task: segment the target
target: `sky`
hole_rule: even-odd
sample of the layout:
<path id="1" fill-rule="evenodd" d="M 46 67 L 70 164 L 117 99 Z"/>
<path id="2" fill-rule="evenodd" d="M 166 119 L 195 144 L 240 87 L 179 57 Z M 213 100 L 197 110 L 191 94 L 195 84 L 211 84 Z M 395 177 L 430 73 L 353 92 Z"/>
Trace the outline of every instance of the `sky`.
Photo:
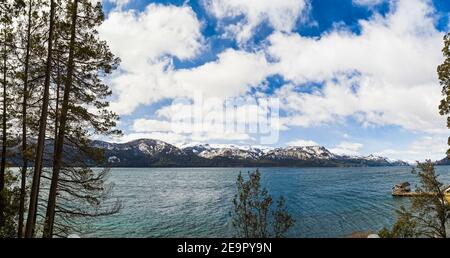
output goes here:
<path id="1" fill-rule="evenodd" d="M 125 135 L 113 140 L 122 142 L 142 138 L 158 139 L 179 146 L 186 143 L 208 143 L 279 147 L 292 146 L 321 145 L 338 154 L 359 155 L 373 154 L 409 161 L 444 158 L 447 145 L 446 118 L 439 116 L 438 109 L 441 93 L 436 71 L 437 66 L 443 62 L 443 36 L 450 31 L 450 0 L 286 0 L 282 1 L 264 0 L 102 0 L 107 19 L 99 29 L 100 37 L 107 41 L 113 53 L 122 60 L 120 68 L 104 80 L 112 87 L 111 109 L 121 116 L 119 125 Z M 233 107 L 231 119 L 226 112 L 227 102 Z M 228 117 L 236 123 L 232 129 L 227 127 Z M 241 125 L 246 128 L 236 130 Z"/>

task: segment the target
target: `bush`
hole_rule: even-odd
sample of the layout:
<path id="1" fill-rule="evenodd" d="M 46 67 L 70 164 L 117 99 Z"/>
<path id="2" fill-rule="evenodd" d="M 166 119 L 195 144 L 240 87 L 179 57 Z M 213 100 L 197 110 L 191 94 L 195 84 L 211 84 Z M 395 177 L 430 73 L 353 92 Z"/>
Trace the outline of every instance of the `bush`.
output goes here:
<path id="1" fill-rule="evenodd" d="M 5 209 L 3 213 L 5 219 L 5 223 L 0 229 L 0 238 L 13 238 L 17 236 L 17 227 L 19 204 L 20 192 L 20 188 L 16 186 L 17 178 L 8 171 L 5 175 L 5 189 L 0 193 L 5 201 Z"/>
<path id="2" fill-rule="evenodd" d="M 261 187 L 260 183 L 261 175 L 259 170 L 248 173 L 248 181 L 245 181 L 241 173 L 239 175 L 237 179 L 237 193 L 233 201 L 234 209 L 232 216 L 233 219 L 232 224 L 235 230 L 236 237 L 253 238 L 266 238 L 273 237 L 280 238 L 284 237 L 286 233 L 294 224 L 294 220 L 289 214 L 285 206 L 285 200 L 282 196 L 277 202 L 276 209 L 270 213 L 270 208 L 273 202 L 272 198 L 268 193 L 267 189 Z M 272 230 L 269 229 L 271 224 Z"/>

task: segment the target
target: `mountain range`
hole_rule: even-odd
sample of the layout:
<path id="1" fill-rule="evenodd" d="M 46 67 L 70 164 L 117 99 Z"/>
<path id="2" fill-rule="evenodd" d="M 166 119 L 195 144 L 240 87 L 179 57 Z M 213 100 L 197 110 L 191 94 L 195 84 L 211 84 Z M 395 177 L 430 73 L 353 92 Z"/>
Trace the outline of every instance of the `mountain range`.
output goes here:
<path id="1" fill-rule="evenodd" d="M 391 160 L 387 158 L 372 155 L 368 156 L 354 156 L 338 155 L 331 152 L 324 147 L 316 146 L 275 148 L 228 145 L 192 144 L 178 147 L 159 140 L 145 139 L 141 139 L 125 143 L 111 143 L 103 141 L 92 141 L 93 147 L 104 150 L 105 156 L 105 164 L 100 165 L 115 167 L 359 167 L 382 166 L 409 166 L 407 162 L 396 160 Z"/>

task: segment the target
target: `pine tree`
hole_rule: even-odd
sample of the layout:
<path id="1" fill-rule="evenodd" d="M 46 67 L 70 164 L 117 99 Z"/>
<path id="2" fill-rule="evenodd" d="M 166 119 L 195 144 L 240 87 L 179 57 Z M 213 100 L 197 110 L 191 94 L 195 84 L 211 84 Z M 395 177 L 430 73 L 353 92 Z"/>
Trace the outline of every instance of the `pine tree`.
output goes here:
<path id="1" fill-rule="evenodd" d="M 60 88 L 56 86 L 56 94 L 57 98 L 55 112 L 55 143 L 50 190 L 48 197 L 46 217 L 44 225 L 44 237 L 52 237 L 54 233 L 55 213 L 58 207 L 57 200 L 58 192 L 63 191 L 72 197 L 76 197 L 81 202 L 91 199 L 96 202 L 87 202 L 97 207 L 108 192 L 102 186 L 106 173 L 94 174 L 88 166 L 87 161 L 101 162 L 103 154 L 90 147 L 89 135 L 93 133 L 98 134 L 115 134 L 120 133 L 114 129 L 118 116 L 107 110 L 108 104 L 106 99 L 111 93 L 107 86 L 103 84 L 99 76 L 109 74 L 117 67 L 119 60 L 112 55 L 104 41 L 99 40 L 96 29 L 104 20 L 101 4 L 94 5 L 91 1 L 83 0 L 75 0 L 67 5 L 68 12 L 68 22 L 63 22 L 59 33 L 66 35 L 61 38 L 68 38 L 68 53 L 61 53 L 61 57 L 67 56 L 66 60 L 62 63 L 66 64 L 66 74 L 64 78 L 63 96 L 59 110 L 60 99 L 58 99 Z M 117 212 L 120 205 L 115 203 L 111 208 L 93 212 L 85 210 L 61 208 L 63 204 L 59 204 L 59 213 L 83 216 L 99 216 Z M 92 191 L 87 191 L 85 180 L 90 177 L 89 183 L 97 184 L 97 187 L 90 187 Z M 73 168 L 74 153 L 80 153 L 77 168 Z M 66 156 L 64 150 L 67 146 L 74 149 L 71 156 Z M 64 158 L 71 160 L 72 166 L 64 168 Z M 68 189 L 79 188 L 85 195 L 76 194 Z M 96 112 L 90 111 L 87 107 L 94 107 Z M 57 66 L 57 75 L 59 72 L 59 66 Z M 84 178 L 84 181 L 79 179 L 80 176 Z"/>
<path id="2" fill-rule="evenodd" d="M 59 124 L 56 123 L 59 128 L 56 132 L 57 137 L 55 140 L 55 148 L 52 177 L 48 202 L 47 205 L 47 211 L 44 229 L 44 237 L 51 237 L 53 234 L 53 227 L 55 214 L 57 187 L 58 185 L 59 175 L 61 168 L 61 161 L 63 153 L 64 141 L 66 128 L 68 108 L 73 79 L 74 65 L 74 55 L 76 31 L 77 27 L 78 9 L 78 0 L 75 0 L 70 7 L 71 20 L 70 33 L 69 54 L 67 75 L 65 79 L 64 95 L 63 100 L 61 114 L 61 120 Z M 58 113 L 55 117 L 59 117 Z M 59 103 L 58 99 L 57 103 Z"/>
<path id="3" fill-rule="evenodd" d="M 92 146 L 90 139 L 93 134 L 114 135 L 121 133 L 115 127 L 118 116 L 108 110 L 108 98 L 111 94 L 109 87 L 102 82 L 102 77 L 111 73 L 118 65 L 120 60 L 114 57 L 106 43 L 99 38 L 97 28 L 103 22 L 104 16 L 101 3 L 95 3 L 89 0 L 74 0 L 70 1 L 58 0 L 0 0 L 1 15 L 0 36 L 0 123 L 1 141 L 0 188 L 0 225 L 5 225 L 0 230 L 0 234 L 11 236 L 11 228 L 15 228 L 15 234 L 19 237 L 33 237 L 42 231 L 44 237 L 63 236 L 80 230 L 85 223 L 84 219 L 116 213 L 120 208 L 120 202 L 109 199 L 111 185 L 106 184 L 108 169 L 99 171 L 89 168 L 104 161 L 103 152 Z M 15 182 L 16 177 L 7 170 L 7 163 L 11 157 L 21 162 L 20 183 Z M 8 146 L 20 146 L 19 158 L 8 156 Z M 27 172 L 33 167 L 31 185 L 27 186 Z M 24 211 L 28 199 L 28 212 Z M 25 213 L 27 214 L 26 225 L 24 230 Z M 40 185 L 42 180 L 49 180 L 44 184 Z M 46 209 L 45 215 L 40 213 Z M 18 184 L 20 188 L 13 187 Z"/>
<path id="4" fill-rule="evenodd" d="M 39 102 L 37 96 L 39 96 L 37 89 L 41 83 L 43 66 L 44 62 L 41 57 L 46 49 L 42 45 L 42 14 L 40 7 L 42 4 L 42 0 L 29 0 L 20 2 L 20 12 L 17 18 L 16 60 L 20 63 L 16 73 L 18 88 L 16 96 L 18 125 L 17 126 L 20 130 L 21 150 L 22 166 L 20 170 L 20 197 L 18 226 L 17 233 L 19 238 L 23 236 L 24 226 L 24 220 L 26 197 L 27 183 L 27 176 L 29 165 L 33 160 L 32 156 L 33 152 L 32 144 L 29 143 L 28 135 L 33 136 L 36 131 L 34 128 L 37 120 L 35 116 L 38 110 L 32 103 Z"/>
<path id="5" fill-rule="evenodd" d="M 21 0 L 0 1 L 1 16 L 0 19 L 0 52 L 1 90 L 1 94 L 2 98 L 1 103 L 1 142 L 0 183 L 1 192 L 0 201 L 0 221 L 1 227 L 5 227 L 8 229 L 2 233 L 10 232 L 11 226 L 17 222 L 12 223 L 11 215 L 16 220 L 15 215 L 19 213 L 17 208 L 14 214 L 11 211 L 11 207 L 17 207 L 16 203 L 10 201 L 19 201 L 19 197 L 10 195 L 16 193 L 15 181 L 16 177 L 8 169 L 8 165 L 14 153 L 11 153 L 8 148 L 17 144 L 17 135 L 14 134 L 17 123 L 16 103 L 19 89 L 18 78 L 18 72 L 21 66 L 20 58 L 17 53 L 21 51 L 17 43 L 19 37 L 18 21 L 17 18 L 20 14 L 24 4 Z"/>
<path id="6" fill-rule="evenodd" d="M 54 26 L 55 10 L 56 8 L 54 0 L 50 0 L 50 10 L 49 19 L 47 56 L 45 72 L 45 77 L 41 113 L 39 124 L 39 131 L 34 168 L 34 172 L 33 177 L 30 195 L 30 200 L 27 220 L 25 236 L 29 238 L 33 236 L 36 222 L 38 201 L 40 182 L 42 172 L 44 148 L 46 135 L 49 100 L 49 91 L 52 67 L 53 47 Z"/>
<path id="7" fill-rule="evenodd" d="M 13 84 L 12 76 L 14 69 L 10 58 L 14 49 L 13 42 L 14 42 L 13 38 L 14 36 L 13 32 L 12 17 L 15 7 L 11 2 L 4 2 L 1 6 L 2 13 L 0 18 L 1 32 L 0 38 L 1 47 L 0 51 L 1 61 L 1 79 L 2 91 L 1 110 L 2 108 L 1 117 L 1 139 L 0 184 L 0 229 L 5 225 L 5 210 L 7 209 L 6 194 L 7 189 L 5 188 L 6 184 L 5 180 L 6 176 L 7 161 L 8 131 L 8 119 L 10 118 L 9 113 L 11 94 L 10 90 Z"/>
<path id="8" fill-rule="evenodd" d="M 439 108 L 441 116 L 447 116 L 447 127 L 450 128 L 450 117 L 448 116 L 450 113 L 450 33 L 444 37 L 444 47 L 442 51 L 445 59 L 444 63 L 438 67 L 438 74 L 440 83 L 442 87 L 442 94 L 444 97 L 441 102 Z M 450 148 L 447 152 L 447 156 L 450 156 Z M 450 146 L 450 137 L 448 143 Z"/>

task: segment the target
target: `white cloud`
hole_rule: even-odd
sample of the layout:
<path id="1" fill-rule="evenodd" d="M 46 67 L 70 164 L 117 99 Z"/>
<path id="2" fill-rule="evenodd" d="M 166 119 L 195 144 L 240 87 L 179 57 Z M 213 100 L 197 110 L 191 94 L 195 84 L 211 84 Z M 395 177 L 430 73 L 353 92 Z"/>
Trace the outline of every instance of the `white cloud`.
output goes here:
<path id="1" fill-rule="evenodd" d="M 165 98 L 171 99 L 178 98 L 193 98 L 200 93 L 205 98 L 233 98 L 245 94 L 253 87 L 259 88 L 271 72 L 271 67 L 267 61 L 263 53 L 258 52 L 252 53 L 236 50 L 228 49 L 218 55 L 217 60 L 189 69 L 175 70 L 168 59 L 163 59 L 156 63 L 150 63 L 144 64 L 141 68 L 137 65 L 136 69 L 131 69 L 127 72 L 121 73 L 115 76 L 111 81 L 118 97 L 119 98 L 111 103 L 112 109 L 120 114 L 131 114 L 140 104 L 152 104 Z"/>
<path id="2" fill-rule="evenodd" d="M 257 104 L 256 100 L 249 98 L 247 100 L 239 98 L 236 102 L 231 102 L 230 105 L 225 103 L 222 98 L 208 98 L 199 102 L 185 101 L 175 102 L 171 105 L 161 107 L 155 112 L 157 119 L 135 119 L 132 126 L 132 131 L 138 133 L 163 132 L 167 132 L 179 134 L 185 134 L 190 139 L 197 141 L 206 141 L 219 139 L 230 141 L 255 140 L 251 135 L 257 135 L 260 137 L 277 136 L 280 130 L 286 130 L 287 128 L 281 126 L 276 118 L 272 119 L 267 118 L 271 115 L 268 105 Z"/>
<path id="3" fill-rule="evenodd" d="M 171 69 L 172 55 L 182 60 L 194 58 L 201 51 L 203 39 L 201 32 L 201 25 L 192 9 L 187 6 L 178 7 L 154 4 L 150 4 L 143 12 L 115 10 L 110 13 L 107 19 L 99 29 L 100 36 L 107 41 L 113 53 L 122 59 L 120 70 L 109 80 L 117 99 L 111 103 L 111 108 L 120 114 L 131 114 L 139 104 L 148 104 L 159 100 L 167 96 L 176 96 L 177 90 L 171 87 L 172 83 L 169 73 Z"/>
<path id="4" fill-rule="evenodd" d="M 388 149 L 380 151 L 377 155 L 386 156 L 395 159 L 401 159 L 413 163 L 417 161 L 423 162 L 427 159 L 431 159 L 432 161 L 441 160 L 446 156 L 446 152 L 448 148 L 447 142 L 448 134 L 436 135 L 429 136 L 424 136 L 418 139 L 405 148 L 397 149 Z"/>
<path id="5" fill-rule="evenodd" d="M 264 53 L 260 52 L 251 53 L 230 49 L 228 49 L 218 55 L 217 61 L 207 63 L 198 67 L 190 69 L 179 70 L 174 73 L 174 77 L 175 83 L 188 92 L 192 93 L 199 90 L 205 97 L 222 97 L 222 98 L 239 96 L 245 93 L 253 86 L 259 86 L 271 72 L 271 68 L 266 59 Z"/>
<path id="6" fill-rule="evenodd" d="M 292 141 L 286 144 L 289 146 L 297 147 L 314 146 L 318 146 L 319 144 L 314 141 L 310 140 L 297 139 L 297 140 Z"/>
<path id="7" fill-rule="evenodd" d="M 244 132 L 232 131 L 224 131 L 224 126 L 222 123 L 218 124 L 206 124 L 198 123 L 200 124 L 186 123 L 174 123 L 164 120 L 142 119 L 138 119 L 133 122 L 132 129 L 133 132 L 120 139 L 122 141 L 127 141 L 131 139 L 147 138 L 163 140 L 173 144 L 178 144 L 188 142 L 208 142 L 216 140 L 231 141 L 240 141 L 251 140 L 250 135 Z"/>
<path id="8" fill-rule="evenodd" d="M 107 40 L 114 54 L 122 59 L 121 70 L 114 74 L 109 80 L 116 98 L 111 104 L 111 109 L 120 114 L 131 114 L 139 105 L 152 104 L 165 98 L 190 97 L 196 92 L 200 92 L 207 97 L 233 97 L 245 93 L 253 86 L 257 86 L 262 83 L 270 72 L 270 68 L 263 52 L 247 52 L 238 50 L 228 49 L 218 55 L 217 60 L 189 69 L 174 70 L 172 56 L 184 60 L 193 58 L 201 52 L 202 48 L 203 38 L 200 31 L 201 25 L 192 9 L 187 6 L 179 7 L 150 4 L 143 13 L 117 10 L 112 12 L 99 30 L 102 37 Z"/>
<path id="9" fill-rule="evenodd" d="M 283 120 L 284 124 L 305 127 L 342 121 L 346 117 L 353 116 L 364 126 L 374 126 L 396 125 L 408 130 L 425 132 L 434 134 L 445 131 L 445 119 L 439 116 L 437 109 L 440 97 L 439 89 L 436 84 L 430 83 L 409 88 L 405 87 L 397 87 L 391 84 L 386 85 L 373 78 L 356 76 L 350 79 L 344 76 L 325 83 L 322 89 L 311 94 L 297 91 L 299 87 L 287 85 L 278 90 L 276 94 L 282 101 L 282 106 L 289 112 L 287 117 Z M 433 92 L 433 88 L 438 88 Z"/>
<path id="10" fill-rule="evenodd" d="M 377 15 L 368 20 L 360 21 L 361 33 L 358 35 L 342 29 L 337 29 L 318 38 L 309 38 L 294 34 L 275 33 L 270 38 L 269 54 L 279 61 L 274 69 L 296 85 L 311 82 L 325 82 L 324 88 L 311 94 L 298 92 L 296 87 L 288 85 L 278 91 L 278 96 L 284 100 L 285 105 L 291 112 L 291 116 L 286 119 L 287 123 L 302 126 L 308 126 L 320 123 L 331 123 L 348 116 L 355 116 L 365 125 L 397 125 L 409 130 L 416 130 L 434 133 L 444 130 L 445 120 L 438 115 L 437 108 L 440 97 L 440 89 L 436 77 L 436 67 L 442 60 L 441 50 L 443 34 L 435 29 L 432 16 L 433 10 L 428 1 L 414 0 L 392 1 L 395 7 L 385 18 Z"/>
<path id="11" fill-rule="evenodd" d="M 121 71 L 116 74 L 110 79 L 110 83 L 112 86 L 115 98 L 111 103 L 111 110 L 118 113 L 120 115 L 127 115 L 132 114 L 139 105 L 146 104 L 150 104 L 158 101 L 162 99 L 166 96 L 174 95 L 175 97 L 176 90 L 170 87 L 172 85 L 170 77 L 167 76 L 166 68 L 168 64 L 163 62 L 156 64 L 148 64 L 146 69 L 139 70 Z"/>
<path id="12" fill-rule="evenodd" d="M 340 155 L 351 155 L 356 156 L 360 155 L 360 152 L 364 145 L 359 143 L 345 142 L 341 142 L 340 144 L 329 150 L 332 152 L 332 153 Z"/>
<path id="13" fill-rule="evenodd" d="M 346 84 L 341 85 L 329 83 L 322 91 L 318 91 L 311 94 L 298 92 L 296 87 L 293 85 L 287 85 L 283 87 L 276 92 L 276 96 L 280 98 L 282 102 L 282 107 L 288 112 L 286 117 L 283 120 L 283 124 L 290 126 L 295 126 L 308 127 L 326 123 L 336 122 L 339 118 L 354 115 L 358 100 L 357 97 L 351 93 Z"/>
<path id="14" fill-rule="evenodd" d="M 146 68 L 144 64 L 157 62 L 162 57 L 166 55 L 172 55 L 182 59 L 187 59 L 195 57 L 200 51 L 202 43 L 201 24 L 198 20 L 193 10 L 187 6 L 180 7 L 168 5 L 149 4 L 143 12 L 137 12 L 132 10 L 126 11 L 114 11 L 109 14 L 107 19 L 101 26 L 99 30 L 101 37 L 107 40 L 112 51 L 122 59 L 121 67 L 126 70 L 131 68 L 134 69 L 141 67 Z"/>
<path id="15" fill-rule="evenodd" d="M 133 123 L 132 127 L 133 131 L 138 133 L 151 132 L 171 132 L 172 130 L 172 126 L 170 122 L 166 121 L 157 120 L 151 119 L 136 119 Z"/>
<path id="16" fill-rule="evenodd" d="M 382 79 L 386 81 L 406 86 L 410 84 L 420 84 L 436 80 L 436 66 L 442 58 L 440 51 L 442 47 L 442 38 L 443 34 L 435 29 L 433 20 L 429 15 L 432 11 L 431 7 L 423 1 L 417 0 L 400 0 L 395 10 L 386 17 L 375 16 L 368 20 L 360 20 L 361 30 L 361 36 L 339 28 L 318 38 L 303 37 L 297 34 L 289 34 L 275 33 L 270 38 L 271 45 L 268 50 L 271 55 L 280 61 L 277 65 L 277 70 L 287 78 L 298 83 L 310 81 L 319 81 L 329 79 L 339 72 L 345 72 L 358 71 L 366 75 Z"/>
<path id="17" fill-rule="evenodd" d="M 230 18 L 236 18 L 240 16 L 244 16 L 244 19 L 227 27 L 228 32 L 235 36 L 238 42 L 244 42 L 251 38 L 254 32 L 254 29 L 263 22 L 268 22 L 275 30 L 285 32 L 291 32 L 294 28 L 301 15 L 306 8 L 308 4 L 306 0 L 285 0 L 281 1 L 265 0 L 203 0 L 207 10 L 219 19 Z"/>

